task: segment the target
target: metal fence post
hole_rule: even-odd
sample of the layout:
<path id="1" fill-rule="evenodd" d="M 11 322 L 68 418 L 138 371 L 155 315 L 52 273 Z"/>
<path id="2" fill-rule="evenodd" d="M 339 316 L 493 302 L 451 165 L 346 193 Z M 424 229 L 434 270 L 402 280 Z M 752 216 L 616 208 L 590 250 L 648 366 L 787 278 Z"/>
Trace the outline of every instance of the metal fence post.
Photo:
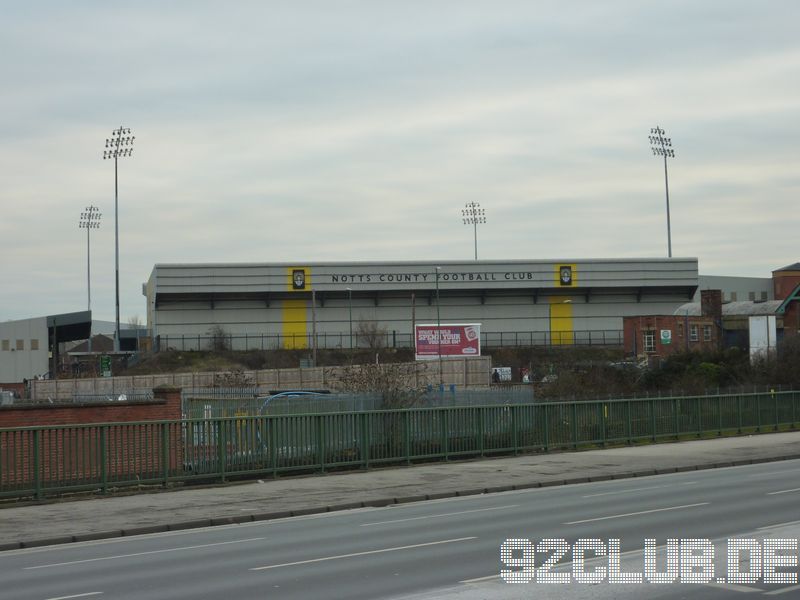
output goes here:
<path id="1" fill-rule="evenodd" d="M 372 421 L 367 413 L 365 421 L 366 429 L 365 427 L 366 435 L 366 467 L 369 468 L 369 464 L 371 459 L 371 455 L 372 425 Z"/>
<path id="2" fill-rule="evenodd" d="M 603 403 L 599 403 L 598 407 L 600 410 L 601 441 L 601 446 L 605 448 L 606 442 L 606 417 L 607 405 Z"/>
<path id="3" fill-rule="evenodd" d="M 737 433 L 742 434 L 742 397 L 740 393 L 737 397 L 738 427 Z"/>
<path id="4" fill-rule="evenodd" d="M 478 407 L 479 423 L 479 436 L 480 434 L 479 445 L 480 455 L 482 458 L 485 454 L 485 412 L 488 407 Z"/>
<path id="5" fill-rule="evenodd" d="M 102 425 L 99 430 L 99 449 L 100 469 L 101 489 L 104 494 L 108 492 L 108 469 L 107 434 L 108 426 Z"/>
<path id="6" fill-rule="evenodd" d="M 167 488 L 169 480 L 169 449 L 168 445 L 169 441 L 168 431 L 169 423 L 165 422 L 161 422 L 161 447 L 162 451 L 161 454 L 163 478 L 163 486 Z"/>
<path id="7" fill-rule="evenodd" d="M 774 400 L 775 422 L 774 430 L 778 432 L 780 419 L 779 418 L 778 395 L 779 394 L 772 393 Z"/>
<path id="8" fill-rule="evenodd" d="M 701 400 L 700 396 L 695 398 L 696 403 L 697 421 L 697 437 L 700 438 L 702 437 L 703 426 L 702 425 L 702 411 Z"/>
<path id="9" fill-rule="evenodd" d="M 548 408 L 548 404 L 543 404 L 543 420 L 544 424 L 543 439 L 543 448 L 545 452 L 548 452 L 549 442 L 549 427 Z"/>
<path id="10" fill-rule="evenodd" d="M 219 417 L 216 421 L 217 431 L 218 469 L 221 481 L 223 484 L 226 480 L 226 467 L 227 455 L 225 443 L 224 421 Z"/>
<path id="11" fill-rule="evenodd" d="M 577 412 L 577 403 L 573 402 L 572 405 L 572 428 L 573 446 L 574 450 L 578 448 L 578 435 Z"/>
<path id="12" fill-rule="evenodd" d="M 265 416 L 262 422 L 264 432 L 267 437 L 271 463 L 273 474 L 273 478 L 277 478 L 278 470 L 278 451 L 277 434 L 280 428 L 276 426 L 277 417 L 271 416 Z"/>
<path id="13" fill-rule="evenodd" d="M 406 464 L 409 465 L 411 464 L 411 443 L 410 420 L 410 413 L 408 409 L 404 413 L 404 441 L 406 460 Z"/>
<path id="14" fill-rule="evenodd" d="M 445 460 L 448 460 L 449 436 L 448 412 L 445 407 L 441 409 L 442 437 L 442 447 L 441 449 Z"/>
<path id="15" fill-rule="evenodd" d="M 320 466 L 320 472 L 325 473 L 325 457 L 323 421 L 323 415 L 315 415 L 317 447 L 318 451 L 318 458 Z"/>
<path id="16" fill-rule="evenodd" d="M 627 429 L 627 444 L 632 446 L 632 422 L 631 407 L 631 403 L 629 399 L 626 403 Z"/>
<path id="17" fill-rule="evenodd" d="M 517 455 L 519 452 L 518 429 L 518 417 L 519 405 L 513 405 L 510 407 L 511 411 L 511 419 L 514 454 Z"/>
<path id="18" fill-rule="evenodd" d="M 39 449 L 40 441 L 40 429 L 33 430 L 33 470 L 35 498 L 40 500 L 43 496 L 42 491 L 41 464 L 40 447 Z"/>
<path id="19" fill-rule="evenodd" d="M 758 393 L 755 394 L 756 399 L 757 425 L 757 432 L 761 432 L 761 395 Z"/>
<path id="20" fill-rule="evenodd" d="M 680 424 L 678 410 L 678 398 L 673 398 L 672 406 L 674 419 L 674 427 L 676 439 L 680 439 Z"/>
<path id="21" fill-rule="evenodd" d="M 650 407 L 651 419 L 651 431 L 652 435 L 651 437 L 653 442 L 656 442 L 657 437 L 656 428 L 655 403 L 655 399 L 650 399 L 649 403 Z"/>

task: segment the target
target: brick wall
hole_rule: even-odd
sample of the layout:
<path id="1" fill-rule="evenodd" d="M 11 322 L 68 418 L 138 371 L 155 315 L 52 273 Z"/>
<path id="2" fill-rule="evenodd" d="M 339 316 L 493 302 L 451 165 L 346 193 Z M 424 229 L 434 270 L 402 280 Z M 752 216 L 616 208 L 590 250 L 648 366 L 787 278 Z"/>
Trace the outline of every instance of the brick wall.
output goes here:
<path id="1" fill-rule="evenodd" d="M 153 401 L 90 403 L 79 405 L 52 405 L 20 407 L 0 407 L 0 492 L 41 488 L 53 488 L 83 482 L 90 488 L 118 482 L 159 478 L 166 472 L 175 473 L 183 468 L 183 429 L 179 421 L 181 417 L 181 390 L 176 388 L 156 388 Z M 34 429 L 1 429 L 30 427 Z M 157 421 L 173 421 L 165 424 Z"/>
<path id="2" fill-rule="evenodd" d="M 652 358 L 664 357 L 677 353 L 688 351 L 714 350 L 718 348 L 720 331 L 712 318 L 703 316 L 652 315 L 625 317 L 623 321 L 623 333 L 624 345 L 626 354 L 641 356 L 646 355 Z M 652 349 L 645 349 L 645 332 L 653 332 L 653 344 Z M 662 342 L 661 333 L 663 329 L 671 332 L 669 343 Z M 693 326 L 696 328 L 697 339 L 693 340 L 691 335 Z M 710 327 L 710 339 L 705 339 L 706 327 Z"/>
<path id="3" fill-rule="evenodd" d="M 181 392 L 179 388 L 162 387 L 154 389 L 154 399 L 143 401 L 109 401 L 82 403 L 34 404 L 0 407 L 0 428 L 78 424 L 164 420 L 177 420 L 181 418 Z"/>
<path id="4" fill-rule="evenodd" d="M 773 282 L 774 298 L 777 300 L 783 300 L 788 297 L 788 296 L 800 282 L 800 271 L 777 271 L 773 273 Z"/>
<path id="5" fill-rule="evenodd" d="M 20 398 L 25 394 L 25 383 L 0 383 L 0 390 L 16 392 Z"/>

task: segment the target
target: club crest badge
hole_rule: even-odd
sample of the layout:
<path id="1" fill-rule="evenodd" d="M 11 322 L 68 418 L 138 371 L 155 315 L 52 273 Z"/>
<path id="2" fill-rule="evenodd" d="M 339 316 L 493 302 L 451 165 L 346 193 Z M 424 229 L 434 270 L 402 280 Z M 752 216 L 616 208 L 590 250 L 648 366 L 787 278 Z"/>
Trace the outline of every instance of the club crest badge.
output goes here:
<path id="1" fill-rule="evenodd" d="M 292 284 L 294 290 L 301 290 L 305 289 L 306 284 L 306 280 L 305 271 L 302 269 L 294 269 L 292 272 Z"/>
<path id="2" fill-rule="evenodd" d="M 559 266 L 559 277 L 560 285 L 565 286 L 571 286 L 573 278 L 572 275 L 572 266 Z"/>

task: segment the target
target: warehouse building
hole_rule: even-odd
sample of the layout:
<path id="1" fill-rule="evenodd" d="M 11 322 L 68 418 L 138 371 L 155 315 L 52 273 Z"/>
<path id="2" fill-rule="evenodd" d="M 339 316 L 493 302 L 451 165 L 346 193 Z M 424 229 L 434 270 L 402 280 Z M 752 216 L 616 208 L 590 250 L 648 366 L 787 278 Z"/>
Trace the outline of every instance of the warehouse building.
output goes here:
<path id="1" fill-rule="evenodd" d="M 88 338 L 91 330 L 91 313 L 87 311 L 59 314 L 0 323 L 0 386 L 38 377 L 57 377 L 60 361 L 59 350 L 64 343 Z"/>
<path id="2" fill-rule="evenodd" d="M 147 299 L 147 323 L 154 349 L 201 350 L 220 344 L 235 350 L 270 348 L 310 348 L 315 339 L 318 348 L 369 346 L 373 336 L 380 336 L 385 346 L 412 346 L 415 323 L 479 323 L 482 346 L 570 344 L 621 345 L 624 316 L 671 313 L 676 307 L 692 299 L 698 286 L 698 260 L 694 258 L 404 262 L 354 262 L 209 264 L 156 264 L 142 291 Z"/>

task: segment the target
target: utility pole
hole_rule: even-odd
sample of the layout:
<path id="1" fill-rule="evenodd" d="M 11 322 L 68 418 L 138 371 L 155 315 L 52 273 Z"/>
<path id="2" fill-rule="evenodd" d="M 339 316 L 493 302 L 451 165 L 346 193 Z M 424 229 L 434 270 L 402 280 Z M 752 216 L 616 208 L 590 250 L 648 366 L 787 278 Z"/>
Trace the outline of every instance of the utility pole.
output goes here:
<path id="1" fill-rule="evenodd" d="M 439 285 L 439 281 L 441 266 L 435 267 L 436 279 L 436 299 L 437 321 L 438 366 L 439 368 L 439 384 L 440 392 L 443 391 L 443 371 L 442 366 L 441 343 L 441 329 L 440 306 Z"/>
<path id="2" fill-rule="evenodd" d="M 348 287 L 345 289 L 348 293 L 349 324 L 350 350 L 351 358 L 351 362 L 354 346 L 353 340 L 353 336 L 352 303 L 352 288 Z"/>

